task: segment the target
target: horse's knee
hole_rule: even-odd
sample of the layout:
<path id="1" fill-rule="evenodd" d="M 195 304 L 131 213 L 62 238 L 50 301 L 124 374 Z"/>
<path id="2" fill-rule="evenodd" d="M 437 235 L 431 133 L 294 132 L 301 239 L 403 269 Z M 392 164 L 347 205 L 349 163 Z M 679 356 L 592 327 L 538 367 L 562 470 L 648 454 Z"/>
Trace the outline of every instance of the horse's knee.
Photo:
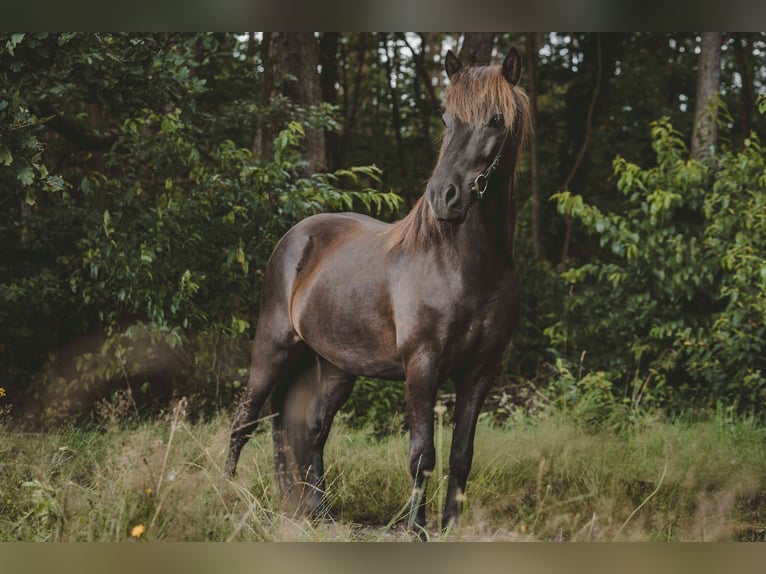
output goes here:
<path id="1" fill-rule="evenodd" d="M 410 454 L 410 470 L 412 477 L 416 479 L 428 476 L 433 470 L 435 466 L 435 450 L 433 446 L 417 446 L 411 449 Z"/>
<path id="2" fill-rule="evenodd" d="M 314 450 L 323 449 L 329 435 L 331 425 L 331 421 L 327 421 L 326 419 L 314 419 L 308 426 L 307 432 L 309 439 L 309 443 Z"/>

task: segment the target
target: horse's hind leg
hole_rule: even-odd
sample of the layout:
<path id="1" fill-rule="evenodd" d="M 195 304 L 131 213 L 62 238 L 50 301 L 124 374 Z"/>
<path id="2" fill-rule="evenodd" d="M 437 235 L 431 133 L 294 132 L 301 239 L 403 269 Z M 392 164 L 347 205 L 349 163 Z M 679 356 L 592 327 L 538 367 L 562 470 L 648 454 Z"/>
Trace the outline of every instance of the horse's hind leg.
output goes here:
<path id="1" fill-rule="evenodd" d="M 307 480 L 307 469 L 304 463 L 305 455 L 303 451 L 307 441 L 307 428 L 304 422 L 304 414 L 318 389 L 319 383 L 318 364 L 312 352 L 311 356 L 305 368 L 290 379 L 284 380 L 272 393 L 273 432 L 272 430 L 276 474 L 285 512 L 291 514 L 300 512 L 301 493 Z"/>
<path id="2" fill-rule="evenodd" d="M 314 365 L 289 382 L 289 386 L 274 395 L 274 411 L 280 413 L 274 420 L 274 435 L 275 457 L 281 492 L 292 510 L 305 514 L 318 514 L 326 511 L 323 450 L 336 413 L 346 401 L 353 387 L 355 377 L 341 370 L 317 355 Z"/>
<path id="3" fill-rule="evenodd" d="M 289 379 L 293 372 L 300 368 L 301 359 L 305 356 L 308 350 L 304 343 L 297 339 L 287 325 L 284 319 L 280 321 L 261 317 L 253 346 L 252 362 L 247 387 L 239 404 L 230 438 L 230 445 L 225 470 L 228 476 L 234 476 L 241 451 L 255 429 L 258 421 L 258 416 L 268 396 L 277 383 L 281 380 Z M 281 336 L 274 335 L 282 332 Z"/>

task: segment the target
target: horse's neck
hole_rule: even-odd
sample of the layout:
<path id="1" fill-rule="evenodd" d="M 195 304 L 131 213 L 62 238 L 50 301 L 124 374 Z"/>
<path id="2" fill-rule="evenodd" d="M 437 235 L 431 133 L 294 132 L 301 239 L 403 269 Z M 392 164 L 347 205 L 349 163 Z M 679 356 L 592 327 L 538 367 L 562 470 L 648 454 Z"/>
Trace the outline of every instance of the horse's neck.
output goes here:
<path id="1" fill-rule="evenodd" d="M 477 200 L 477 204 L 471 207 L 469 214 L 456 236 L 459 252 L 472 254 L 469 259 L 461 258 L 473 265 L 497 265 L 503 268 L 513 268 L 513 238 L 515 227 L 515 208 L 513 194 L 514 176 L 497 173 L 494 180 L 487 190 L 483 198 Z"/>

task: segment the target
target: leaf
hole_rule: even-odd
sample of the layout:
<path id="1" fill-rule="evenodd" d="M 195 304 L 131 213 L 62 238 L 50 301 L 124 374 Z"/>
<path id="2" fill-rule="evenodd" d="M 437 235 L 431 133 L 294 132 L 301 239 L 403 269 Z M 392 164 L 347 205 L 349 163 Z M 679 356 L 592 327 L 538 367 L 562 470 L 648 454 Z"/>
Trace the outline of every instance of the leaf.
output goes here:
<path id="1" fill-rule="evenodd" d="M 26 186 L 30 186 L 34 181 L 34 172 L 31 166 L 26 166 L 17 173 L 17 178 L 22 184 Z"/>
<path id="2" fill-rule="evenodd" d="M 167 116 L 163 116 L 161 123 L 161 127 L 160 131 L 163 133 L 169 133 L 175 131 L 177 127 L 177 123 L 170 117 L 166 115 Z"/>
<path id="3" fill-rule="evenodd" d="M 0 144 L 0 164 L 7 166 L 11 165 L 13 161 L 13 156 L 10 150 L 4 145 Z"/>
<path id="4" fill-rule="evenodd" d="M 66 184 L 62 177 L 57 175 L 52 176 L 48 176 L 45 181 L 45 184 L 48 191 L 55 192 L 61 191 L 65 188 Z"/>
<path id="5" fill-rule="evenodd" d="M 11 39 L 6 43 L 6 47 L 11 55 L 15 55 L 14 50 L 16 46 L 21 43 L 25 36 L 25 33 L 15 33 L 11 35 Z"/>
<path id="6" fill-rule="evenodd" d="M 111 223 L 112 222 L 109 210 L 105 210 L 103 214 L 103 229 L 106 236 L 109 238 L 113 230 Z"/>

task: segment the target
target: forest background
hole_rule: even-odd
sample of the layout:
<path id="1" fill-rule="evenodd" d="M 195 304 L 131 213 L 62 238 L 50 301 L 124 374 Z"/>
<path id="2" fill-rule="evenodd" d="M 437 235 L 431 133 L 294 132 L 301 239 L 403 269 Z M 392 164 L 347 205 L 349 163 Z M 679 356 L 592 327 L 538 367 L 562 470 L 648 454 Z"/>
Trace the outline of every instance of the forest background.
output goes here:
<path id="1" fill-rule="evenodd" d="M 402 216 L 420 195 L 438 153 L 444 56 L 450 47 L 467 63 L 487 62 L 516 44 L 526 56 L 522 85 L 531 96 L 535 130 L 521 170 L 516 255 L 524 293 L 522 319 L 491 405 L 494 417 L 555 404 L 587 403 L 588 421 L 627 420 L 642 408 L 689 414 L 717 408 L 760 414 L 765 399 L 766 231 L 764 156 L 758 135 L 763 132 L 766 35 L 755 33 L 323 33 L 168 34 L 20 33 L 0 37 L 0 375 L 1 399 L 19 423 L 92 420 L 101 401 L 123 397 L 135 416 L 159 411 L 174 397 L 185 396 L 198 416 L 230 408 L 246 380 L 250 341 L 255 331 L 262 271 L 277 239 L 296 221 L 317 211 L 354 209 L 389 220 Z M 363 379 L 346 409 L 356 421 L 380 423 L 402 408 L 402 387 Z"/>
<path id="2" fill-rule="evenodd" d="M 514 44 L 525 54 L 521 84 L 530 96 L 535 129 L 520 170 L 515 258 L 523 291 L 520 325 L 481 420 L 465 518 L 452 540 L 762 540 L 766 535 L 766 423 L 766 157 L 760 140 L 766 127 L 765 33 L 322 33 L 169 34 L 21 33 L 0 34 L 0 432 L 0 540 L 406 540 L 398 525 L 408 494 L 403 384 L 360 378 L 328 442 L 328 485 L 338 524 L 306 524 L 279 513 L 267 431 L 251 441 L 237 481 L 222 480 L 220 467 L 238 395 L 246 382 L 265 263 L 280 236 L 299 219 L 320 211 L 355 210 L 393 221 L 419 198 L 438 154 L 446 50 L 455 50 L 466 64 L 497 60 Z M 450 410 L 435 420 L 443 471 Z M 430 515 L 436 517 L 445 477 L 434 476 Z M 449 382 L 438 399 L 451 407 Z"/>

